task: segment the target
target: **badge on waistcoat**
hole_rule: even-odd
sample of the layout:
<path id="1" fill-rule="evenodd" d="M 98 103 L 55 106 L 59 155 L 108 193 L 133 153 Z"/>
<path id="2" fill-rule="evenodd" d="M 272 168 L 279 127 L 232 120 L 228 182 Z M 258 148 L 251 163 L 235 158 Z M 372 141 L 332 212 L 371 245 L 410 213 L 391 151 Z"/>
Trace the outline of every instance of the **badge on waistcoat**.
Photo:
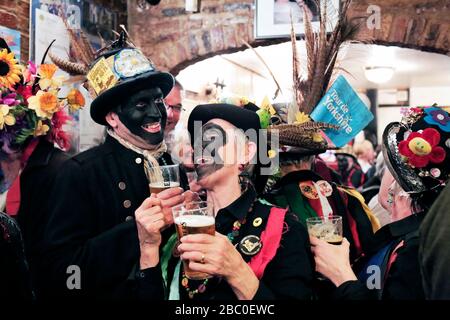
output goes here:
<path id="1" fill-rule="evenodd" d="M 299 183 L 299 187 L 301 192 L 306 198 L 314 200 L 319 198 L 317 191 L 315 187 L 312 182 L 313 181 L 305 181 Z"/>
<path id="2" fill-rule="evenodd" d="M 256 255 L 261 250 L 262 246 L 262 245 L 261 241 L 259 237 L 254 235 L 248 235 L 241 240 L 239 244 L 239 249 L 244 255 L 251 256 Z"/>

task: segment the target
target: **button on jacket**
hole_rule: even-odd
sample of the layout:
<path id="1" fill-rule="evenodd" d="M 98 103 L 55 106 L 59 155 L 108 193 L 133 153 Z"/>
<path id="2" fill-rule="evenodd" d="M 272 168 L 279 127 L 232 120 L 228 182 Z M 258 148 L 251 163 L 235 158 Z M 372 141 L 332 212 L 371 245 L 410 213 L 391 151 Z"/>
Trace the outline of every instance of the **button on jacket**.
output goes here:
<path id="1" fill-rule="evenodd" d="M 140 256 L 136 225 L 134 219 L 134 212 L 150 194 L 149 185 L 144 172 L 144 163 L 141 155 L 124 147 L 113 138 L 108 136 L 104 144 L 75 156 L 65 163 L 55 182 L 50 210 L 50 218 L 45 231 L 44 258 L 51 276 L 47 279 L 47 293 L 56 297 L 73 296 L 104 298 L 132 299 L 136 285 L 128 280 Z M 67 273 L 68 267 L 74 265 L 80 269 L 81 289 L 67 290 L 67 279 L 73 273 Z M 161 163 L 172 164 L 170 156 L 166 152 L 157 160 Z"/>

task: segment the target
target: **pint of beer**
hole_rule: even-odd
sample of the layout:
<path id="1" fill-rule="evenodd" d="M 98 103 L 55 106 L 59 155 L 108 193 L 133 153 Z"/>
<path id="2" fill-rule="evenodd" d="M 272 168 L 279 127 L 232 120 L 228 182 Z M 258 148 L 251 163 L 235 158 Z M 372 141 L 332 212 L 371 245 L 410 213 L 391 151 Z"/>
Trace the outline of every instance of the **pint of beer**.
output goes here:
<path id="1" fill-rule="evenodd" d="M 186 235 L 193 234 L 204 234 L 215 235 L 215 221 L 213 207 L 212 202 L 202 201 L 196 202 L 189 202 L 172 208 L 175 223 L 178 237 L 178 239 Z M 211 275 L 204 273 L 190 270 L 189 265 L 189 261 L 183 261 L 184 272 L 187 278 L 197 280 L 205 279 L 211 277 Z"/>
<path id="2" fill-rule="evenodd" d="M 180 182 L 179 165 L 178 164 L 174 165 L 159 166 L 155 167 L 145 166 L 145 171 L 148 178 L 150 182 L 149 185 L 150 189 L 150 193 L 157 194 L 160 192 L 169 188 L 178 187 L 180 186 Z"/>
<path id="3" fill-rule="evenodd" d="M 327 218 L 323 217 L 317 217 L 307 218 L 306 221 L 309 234 L 320 239 L 325 241 L 331 244 L 337 245 L 341 244 L 343 239 L 342 220 L 342 216 L 334 216 L 332 215 Z"/>
<path id="4" fill-rule="evenodd" d="M 160 192 L 169 188 L 179 187 L 181 183 L 177 182 L 169 181 L 167 182 L 158 182 L 150 183 L 150 193 L 157 194 Z"/>

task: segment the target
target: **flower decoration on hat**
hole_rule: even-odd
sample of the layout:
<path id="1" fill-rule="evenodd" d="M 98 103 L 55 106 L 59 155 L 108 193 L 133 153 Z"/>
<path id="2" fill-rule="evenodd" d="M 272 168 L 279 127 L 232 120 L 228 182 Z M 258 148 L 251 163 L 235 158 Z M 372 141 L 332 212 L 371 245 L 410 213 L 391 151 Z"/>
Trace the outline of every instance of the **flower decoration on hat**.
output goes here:
<path id="1" fill-rule="evenodd" d="M 256 112 L 258 115 L 260 119 L 261 128 L 265 129 L 269 127 L 271 118 L 274 115 L 276 115 L 276 111 L 270 102 L 269 97 L 265 96 L 261 104 L 260 109 Z"/>
<path id="2" fill-rule="evenodd" d="M 25 66 L 19 65 L 15 59 L 13 53 L 9 53 L 9 48 L 0 50 L 0 139 L 2 151 L 6 153 L 13 153 L 18 151 L 31 139 L 42 136 L 47 136 L 49 141 L 54 142 L 65 151 L 70 147 L 68 135 L 63 132 L 63 125 L 72 118 L 65 114 L 65 108 L 75 104 L 77 109 L 84 107 L 84 99 L 80 97 L 81 93 L 75 89 L 71 91 L 69 97 L 61 97 L 62 78 L 56 75 L 58 68 L 53 64 L 42 64 L 38 67 L 30 62 Z"/>
<path id="3" fill-rule="evenodd" d="M 437 125 L 440 129 L 446 132 L 450 132 L 450 116 L 447 112 L 440 108 L 436 107 L 428 107 L 430 108 L 425 108 L 424 111 L 426 115 L 424 119 L 424 121 L 428 123 L 433 125 Z"/>
<path id="4" fill-rule="evenodd" d="M 438 146 L 441 137 L 440 132 L 433 128 L 428 128 L 420 132 L 412 132 L 408 135 L 407 139 L 400 142 L 399 147 L 399 153 L 403 156 L 410 166 L 417 168 L 422 168 L 427 166 L 430 162 L 437 164 L 443 162 L 446 156 L 446 152 L 442 147 Z"/>

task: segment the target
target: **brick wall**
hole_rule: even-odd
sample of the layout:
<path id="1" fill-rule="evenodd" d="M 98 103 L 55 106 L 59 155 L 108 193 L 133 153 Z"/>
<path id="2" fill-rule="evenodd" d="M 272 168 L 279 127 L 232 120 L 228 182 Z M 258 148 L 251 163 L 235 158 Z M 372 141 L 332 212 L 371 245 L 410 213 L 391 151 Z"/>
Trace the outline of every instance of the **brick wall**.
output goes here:
<path id="1" fill-rule="evenodd" d="M 30 1 L 24 0 L 0 0 L 0 25 L 2 25 L 12 29 L 15 29 L 21 32 L 21 56 L 24 61 L 28 60 L 29 48 L 29 13 L 30 7 L 29 5 Z"/>
<path id="2" fill-rule="evenodd" d="M 244 47 L 239 39 L 243 39 L 255 45 L 264 45 L 284 41 L 279 39 L 275 40 L 255 41 L 253 35 L 254 0 L 201 0 L 201 13 L 187 14 L 184 9 L 185 0 L 162 0 L 158 6 L 146 5 L 145 0 L 127 0 L 128 28 L 134 41 L 161 67 L 176 72 L 191 63 L 219 53 L 238 51 Z M 368 16 L 367 9 L 370 4 L 380 6 L 381 29 L 367 29 L 365 22 L 358 37 L 362 40 L 371 40 L 375 43 L 402 46 L 446 54 L 450 54 L 450 2 L 446 0 L 354 0 L 350 16 Z M 22 57 L 28 57 L 29 25 L 29 0 L 0 0 L 0 24 L 19 30 L 22 34 L 21 44 Z M 123 11 L 125 0 L 97 0 L 97 2 L 107 5 L 117 2 Z"/>
<path id="3" fill-rule="evenodd" d="M 128 0 L 128 26 L 134 40 L 154 61 L 158 65 L 175 73 L 191 63 L 219 53 L 237 51 L 243 48 L 240 37 L 256 46 L 280 42 L 280 40 L 256 41 L 253 36 L 254 12 L 254 0 L 201 0 L 201 13 L 187 14 L 184 10 L 185 0 L 162 0 L 157 7 L 138 5 L 139 0 Z M 369 40 L 375 43 L 396 45 L 447 54 L 450 52 L 450 1 L 444 0 L 354 0 L 349 15 L 353 17 L 366 17 L 370 15 L 367 11 L 369 5 L 375 5 L 380 7 L 381 29 L 368 29 L 364 19 L 359 36 L 359 40 Z"/>

